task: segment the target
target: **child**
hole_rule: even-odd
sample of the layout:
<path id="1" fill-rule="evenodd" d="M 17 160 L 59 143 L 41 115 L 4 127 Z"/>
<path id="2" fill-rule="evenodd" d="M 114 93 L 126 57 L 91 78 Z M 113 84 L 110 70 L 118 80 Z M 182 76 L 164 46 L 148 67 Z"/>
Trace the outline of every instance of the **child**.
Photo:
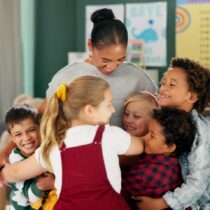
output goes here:
<path id="1" fill-rule="evenodd" d="M 41 126 L 41 133 L 43 141 L 40 150 L 36 150 L 36 154 L 21 162 L 14 165 L 6 166 L 2 171 L 3 178 L 7 181 L 12 181 L 22 179 L 27 179 L 38 175 L 48 170 L 55 172 L 55 184 L 59 197 L 58 201 L 55 205 L 54 210 L 62 209 L 81 210 L 91 209 L 92 210 L 117 210 L 125 210 L 129 209 L 125 202 L 120 194 L 121 188 L 121 180 L 118 154 L 139 154 L 143 152 L 143 145 L 139 138 L 130 136 L 131 135 L 117 127 L 111 126 L 108 124 L 111 116 L 114 111 L 112 104 L 112 96 L 110 87 L 108 83 L 100 78 L 92 76 L 81 76 L 73 81 L 67 86 L 63 84 L 57 90 L 50 100 L 43 116 Z M 27 173 L 21 170 L 24 168 L 27 169 Z"/>
<path id="2" fill-rule="evenodd" d="M 148 131 L 148 125 L 149 121 L 152 117 L 153 109 L 158 108 L 158 102 L 156 98 L 153 94 L 149 92 L 144 91 L 142 92 L 136 93 L 131 95 L 125 100 L 124 105 L 123 128 L 129 133 L 134 136 L 136 136 L 140 137 L 145 135 Z M 120 163 L 122 170 L 126 170 L 137 160 L 139 156 L 135 155 L 136 156 L 127 156 L 124 155 L 120 156 Z"/>
<path id="3" fill-rule="evenodd" d="M 16 147 L 9 156 L 9 162 L 13 163 L 21 161 L 33 154 L 36 149 L 40 143 L 39 118 L 36 110 L 32 108 L 27 105 L 13 105 L 6 114 L 5 121 L 6 127 L 9 134 L 11 140 L 15 143 Z M 30 209 L 30 202 L 36 202 L 41 197 L 44 192 L 43 190 L 46 190 L 53 185 L 53 179 L 50 175 L 46 175 L 45 177 L 37 179 L 31 179 L 23 182 L 23 181 L 16 182 L 11 184 L 12 190 L 10 196 L 10 201 L 11 205 L 10 209 Z"/>
<path id="4" fill-rule="evenodd" d="M 185 152 L 189 152 L 195 136 L 195 126 L 192 121 L 191 115 L 184 111 L 170 108 L 164 108 L 161 110 L 154 110 L 154 114 L 148 125 L 149 130 L 147 134 L 143 137 L 145 146 L 145 154 L 140 156 L 137 162 L 133 164 L 129 171 L 123 172 L 122 193 L 133 210 L 135 207 L 135 203 L 131 196 L 142 195 L 155 197 L 161 197 L 166 192 L 174 189 L 182 183 L 180 166 L 177 158 Z"/>
<path id="5" fill-rule="evenodd" d="M 131 95 L 125 100 L 124 105 L 123 128 L 129 133 L 134 136 L 136 136 L 140 137 L 145 135 L 148 131 L 148 124 L 153 112 L 153 109 L 158 108 L 158 102 L 156 98 L 153 94 L 149 92 L 144 91 L 142 92 L 136 93 L 132 95 Z"/>
<path id="6" fill-rule="evenodd" d="M 139 209 L 153 210 L 167 208 L 169 205 L 172 209 L 179 210 L 191 206 L 192 209 L 209 209 L 210 203 L 210 160 L 209 156 L 210 152 L 210 126 L 207 120 L 201 114 L 206 106 L 207 106 L 210 99 L 210 73 L 209 69 L 192 60 L 185 58 L 175 58 L 171 60 L 171 65 L 165 74 L 161 82 L 159 93 L 160 94 L 159 103 L 160 107 L 173 107 L 184 110 L 192 114 L 192 116 L 197 128 L 197 132 L 190 153 L 181 156 L 180 160 L 184 182 L 180 187 L 176 188 L 174 192 L 167 192 L 162 198 L 156 199 L 145 197 L 136 197 L 135 200 L 141 200 L 141 202 L 137 202 Z"/>

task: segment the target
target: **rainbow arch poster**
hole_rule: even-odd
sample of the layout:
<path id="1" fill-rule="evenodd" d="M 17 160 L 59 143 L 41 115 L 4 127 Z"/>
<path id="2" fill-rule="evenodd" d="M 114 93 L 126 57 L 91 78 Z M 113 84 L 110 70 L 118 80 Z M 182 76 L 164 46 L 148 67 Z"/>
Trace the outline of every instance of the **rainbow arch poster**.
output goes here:
<path id="1" fill-rule="evenodd" d="M 182 57 L 188 57 L 196 60 L 210 68 L 210 0 L 177 0 L 176 17 L 176 55 Z"/>

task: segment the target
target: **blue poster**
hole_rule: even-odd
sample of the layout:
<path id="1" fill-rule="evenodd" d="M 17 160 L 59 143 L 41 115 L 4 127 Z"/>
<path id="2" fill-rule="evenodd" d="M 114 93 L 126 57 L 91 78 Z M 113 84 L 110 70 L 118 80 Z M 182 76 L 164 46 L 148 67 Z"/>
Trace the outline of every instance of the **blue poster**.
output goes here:
<path id="1" fill-rule="evenodd" d="M 139 39 L 143 41 L 144 62 L 146 66 L 166 66 L 166 60 L 167 54 L 166 49 L 166 32 L 167 10 L 167 2 L 155 2 L 153 3 L 138 3 L 126 4 L 126 25 L 129 34 L 129 38 L 134 39 Z"/>

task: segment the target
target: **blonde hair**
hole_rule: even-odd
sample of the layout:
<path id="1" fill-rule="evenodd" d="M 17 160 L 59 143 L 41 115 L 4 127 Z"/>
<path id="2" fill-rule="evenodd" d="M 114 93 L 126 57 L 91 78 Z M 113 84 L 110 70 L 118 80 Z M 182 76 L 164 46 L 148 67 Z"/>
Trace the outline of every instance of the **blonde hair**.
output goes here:
<path id="1" fill-rule="evenodd" d="M 159 108 L 157 99 L 155 97 L 152 93 L 148 92 L 145 91 L 144 93 L 144 91 L 142 92 L 135 93 L 126 98 L 125 102 L 124 103 L 124 109 L 126 109 L 126 107 L 127 107 L 129 103 L 137 101 L 142 101 L 142 100 L 147 102 L 149 106 L 148 108 L 149 108 L 152 114 L 153 109 L 155 109 Z"/>
<path id="2" fill-rule="evenodd" d="M 104 101 L 104 95 L 105 91 L 109 88 L 109 84 L 104 80 L 100 78 L 92 76 L 81 76 L 71 82 L 67 87 L 67 99 L 64 101 L 59 100 L 56 93 L 52 96 L 47 106 L 42 119 L 40 128 L 41 132 L 42 143 L 41 148 L 43 158 L 47 165 L 49 170 L 52 171 L 51 165 L 49 160 L 49 156 L 50 152 L 55 145 L 60 146 L 71 121 L 71 119 L 77 119 L 82 108 L 83 108 L 87 105 L 98 106 L 100 102 Z"/>
<path id="3" fill-rule="evenodd" d="M 23 104 L 27 104 L 32 107 L 37 109 L 37 111 L 43 102 L 45 100 L 42 98 L 33 98 L 25 94 L 21 94 L 19 95 L 14 99 L 13 104 L 14 105 Z"/>

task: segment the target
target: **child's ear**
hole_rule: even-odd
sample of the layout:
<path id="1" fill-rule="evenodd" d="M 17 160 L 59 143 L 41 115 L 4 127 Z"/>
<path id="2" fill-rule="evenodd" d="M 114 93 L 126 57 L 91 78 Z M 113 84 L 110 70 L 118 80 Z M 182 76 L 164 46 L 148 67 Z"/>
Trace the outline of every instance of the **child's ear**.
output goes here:
<path id="1" fill-rule="evenodd" d="M 170 144 L 172 145 L 166 145 L 165 151 L 167 151 L 165 152 L 169 154 L 174 152 L 176 148 L 176 145 L 174 144 Z"/>
<path id="2" fill-rule="evenodd" d="M 11 142 L 16 143 L 15 141 L 15 137 L 14 139 L 13 136 L 10 134 L 12 133 L 8 133 L 8 140 L 13 141 Z"/>
<path id="3" fill-rule="evenodd" d="M 197 93 L 194 93 L 192 92 L 189 98 L 189 102 L 193 104 L 198 100 L 198 96 Z"/>
<path id="4" fill-rule="evenodd" d="M 93 113 L 93 107 L 91 105 L 87 105 L 84 107 L 84 111 L 85 115 L 91 118 Z"/>

